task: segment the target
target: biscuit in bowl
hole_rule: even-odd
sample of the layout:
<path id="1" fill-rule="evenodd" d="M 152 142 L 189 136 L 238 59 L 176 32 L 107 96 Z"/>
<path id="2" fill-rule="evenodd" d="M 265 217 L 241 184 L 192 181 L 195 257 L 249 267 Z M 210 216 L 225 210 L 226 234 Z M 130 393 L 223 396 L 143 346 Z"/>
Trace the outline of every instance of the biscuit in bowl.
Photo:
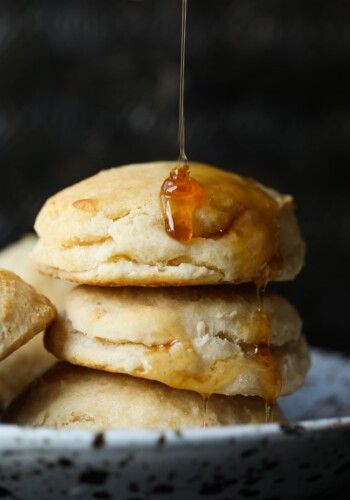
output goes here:
<path id="1" fill-rule="evenodd" d="M 2 408 L 5 409 L 24 389 L 28 384 L 56 363 L 57 359 L 45 349 L 43 343 L 43 333 L 41 332 L 33 337 L 30 341 L 23 345 L 9 356 L 0 362 L 0 414 Z"/>
<path id="2" fill-rule="evenodd" d="M 30 285 L 26 283 L 18 276 L 10 271 L 4 269 L 0 269 L 0 361 L 8 356 L 14 351 L 34 337 L 38 333 L 46 328 L 56 318 L 56 310 L 52 303 L 44 296 L 40 294 Z"/>
<path id="3" fill-rule="evenodd" d="M 40 293 L 48 297 L 55 306 L 59 308 L 67 292 L 72 288 L 72 284 L 61 280 L 55 280 L 39 272 L 33 262 L 29 255 L 38 241 L 37 237 L 33 234 L 28 233 L 17 241 L 0 250 L 0 267 L 9 270 L 13 272 L 36 289 Z"/>
<path id="4" fill-rule="evenodd" d="M 96 430 L 141 428 L 148 429 L 185 428 L 206 426 L 221 426 L 238 424 L 265 423 L 265 403 L 260 398 L 239 396 L 235 397 L 213 396 L 209 399 L 206 411 L 202 396 L 192 392 L 173 389 L 160 383 L 122 375 L 103 372 L 75 366 L 65 363 L 59 363 L 33 383 L 9 408 L 4 419 L 7 423 L 37 427 L 42 426 L 60 428 L 76 428 Z M 274 421 L 281 422 L 283 417 L 277 405 L 274 410 Z"/>
<path id="5" fill-rule="evenodd" d="M 55 363 L 55 358 L 47 352 L 43 345 L 43 334 L 40 332 L 5 359 L 0 364 L 0 407 L 6 408 L 11 401 L 22 392 L 22 391 L 29 383 Z M 11 270 L 32 286 L 39 292 L 48 297 L 55 306 L 59 308 L 66 293 L 72 288 L 72 284 L 59 280 L 55 280 L 38 272 L 29 256 L 29 254 L 37 242 L 37 237 L 33 234 L 26 234 L 18 241 L 6 247 L 0 251 L 0 268 Z"/>
<path id="6" fill-rule="evenodd" d="M 35 228 L 40 239 L 31 255 L 41 271 L 51 276 L 83 284 L 103 286 L 177 286 L 270 281 L 293 279 L 303 265 L 304 245 L 294 213 L 294 206 L 292 198 L 263 187 L 254 181 L 210 166 L 197 163 L 190 163 L 191 174 L 202 186 L 205 196 L 193 215 L 193 237 L 188 243 L 182 243 L 170 237 L 165 230 L 159 193 L 162 183 L 172 168 L 177 165 L 173 162 L 158 162 L 124 166 L 104 171 L 58 193 L 48 200 L 38 215 Z"/>
<path id="7" fill-rule="evenodd" d="M 78 365 L 155 380 L 176 388 L 190 390 L 206 395 L 215 394 L 260 396 L 273 401 L 277 396 L 292 393 L 302 385 L 309 366 L 308 348 L 301 334 L 301 320 L 295 308 L 279 295 L 267 293 L 264 302 L 265 312 L 257 310 L 256 292 L 253 286 L 241 286 L 162 288 L 131 287 L 114 289 L 84 286 L 79 286 L 69 293 L 65 302 L 65 314 L 45 333 L 46 348 L 59 359 Z M 262 344 L 270 344 L 271 351 L 258 348 Z"/>

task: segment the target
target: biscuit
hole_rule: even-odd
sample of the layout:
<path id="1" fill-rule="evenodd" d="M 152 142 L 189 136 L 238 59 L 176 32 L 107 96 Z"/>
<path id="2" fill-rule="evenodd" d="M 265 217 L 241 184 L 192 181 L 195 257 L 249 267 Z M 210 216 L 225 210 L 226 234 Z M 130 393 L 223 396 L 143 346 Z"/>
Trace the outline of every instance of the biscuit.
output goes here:
<path id="1" fill-rule="evenodd" d="M 2 409 L 6 408 L 24 389 L 27 385 L 56 363 L 57 359 L 45 349 L 43 343 L 43 333 L 37 334 L 31 340 L 0 362 L 0 414 Z"/>
<path id="2" fill-rule="evenodd" d="M 9 271 L 0 268 L 0 361 L 24 344 L 38 333 L 43 330 L 55 319 L 56 313 L 56 309 L 47 298 L 35 291 L 34 288 L 26 283 L 15 274 Z"/>
<path id="3" fill-rule="evenodd" d="M 36 289 L 40 293 L 45 295 L 57 307 L 59 308 L 65 296 L 72 287 L 72 284 L 61 280 L 55 280 L 39 272 L 33 262 L 29 255 L 38 240 L 34 234 L 26 234 L 21 239 L 5 248 L 0 251 L 0 268 L 8 269 L 13 272 Z"/>
<path id="4" fill-rule="evenodd" d="M 55 358 L 47 352 L 43 345 L 43 335 L 40 333 L 18 349 L 0 363 L 0 407 L 6 407 L 29 383 L 55 363 Z M 18 241 L 1 250 L 0 253 L 0 267 L 10 270 L 14 272 L 38 291 L 48 297 L 56 307 L 60 307 L 64 296 L 72 288 L 72 284 L 59 280 L 55 280 L 38 272 L 28 255 L 37 241 L 35 234 L 27 234 Z"/>
<path id="5" fill-rule="evenodd" d="M 268 392 L 276 381 L 276 365 L 282 376 L 281 395 L 292 393 L 302 385 L 309 365 L 307 345 L 301 335 L 301 321 L 295 309 L 281 297 L 267 293 L 264 302 L 265 313 L 257 310 L 256 293 L 253 286 L 242 286 L 163 288 L 104 288 L 81 286 L 72 290 L 66 298 L 65 307 L 66 313 L 45 334 L 45 347 L 58 358 L 78 365 L 155 380 L 176 388 L 191 390 L 204 394 L 248 395 L 268 397 Z M 271 355 L 255 346 L 267 343 L 271 324 Z"/>
<path id="6" fill-rule="evenodd" d="M 76 428 L 97 430 L 141 428 L 146 429 L 156 429 L 202 427 L 204 423 L 209 426 L 220 426 L 236 424 L 265 423 L 265 404 L 260 398 L 237 396 L 238 397 L 212 396 L 208 402 L 206 416 L 204 412 L 204 403 L 201 396 L 192 392 L 173 389 L 157 382 L 139 379 L 124 375 L 107 373 L 62 363 L 57 365 L 39 379 L 17 400 L 11 405 L 5 416 L 6 422 L 35 427 L 42 426 L 60 428 Z M 274 411 L 274 421 L 284 420 L 277 406 Z"/>
<path id="7" fill-rule="evenodd" d="M 304 246 L 295 217 L 293 199 L 263 187 L 251 180 L 205 165 L 194 163 L 190 165 L 192 175 L 201 185 L 206 193 L 205 201 L 195 210 L 193 218 L 193 237 L 188 243 L 182 243 L 170 237 L 165 230 L 159 194 L 162 183 L 176 164 L 171 161 L 119 167 L 104 171 L 62 191 L 48 200 L 38 215 L 35 226 L 40 239 L 31 255 L 41 271 L 54 277 L 84 284 L 103 286 L 177 286 L 214 284 L 293 279 L 302 266 L 304 255 Z"/>

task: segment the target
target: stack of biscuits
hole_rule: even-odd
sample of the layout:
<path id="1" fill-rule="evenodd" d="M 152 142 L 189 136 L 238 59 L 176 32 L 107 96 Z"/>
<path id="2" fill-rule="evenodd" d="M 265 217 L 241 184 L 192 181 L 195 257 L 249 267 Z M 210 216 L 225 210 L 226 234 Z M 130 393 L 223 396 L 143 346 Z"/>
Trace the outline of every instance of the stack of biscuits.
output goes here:
<path id="1" fill-rule="evenodd" d="M 191 214 L 192 237 L 188 242 L 178 241 L 166 232 L 159 193 L 163 181 L 176 165 L 170 161 L 132 165 L 107 170 L 66 189 L 49 199 L 40 212 L 35 225 L 39 240 L 31 256 L 42 273 L 79 284 L 66 295 L 62 311 L 46 332 L 44 343 L 48 351 L 61 361 L 29 387 L 9 408 L 5 419 L 25 425 L 103 429 L 114 428 L 169 428 L 265 422 L 265 405 L 273 403 L 278 396 L 292 393 L 302 385 L 309 366 L 308 348 L 301 334 L 301 320 L 295 308 L 279 295 L 267 291 L 262 301 L 257 292 L 269 282 L 293 279 L 301 268 L 304 256 L 304 246 L 295 217 L 292 198 L 266 188 L 251 180 L 202 164 L 190 164 L 191 174 L 207 194 Z M 281 415 L 276 408 L 274 418 L 280 421 Z"/>

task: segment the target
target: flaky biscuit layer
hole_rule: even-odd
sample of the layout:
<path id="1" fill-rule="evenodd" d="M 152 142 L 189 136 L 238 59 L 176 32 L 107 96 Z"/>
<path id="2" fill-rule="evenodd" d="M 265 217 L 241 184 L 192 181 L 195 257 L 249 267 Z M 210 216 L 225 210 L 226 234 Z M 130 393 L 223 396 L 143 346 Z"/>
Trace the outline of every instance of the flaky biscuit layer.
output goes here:
<path id="1" fill-rule="evenodd" d="M 223 342 L 221 357 L 216 357 L 215 362 L 207 360 L 213 357 L 213 342 L 207 341 L 201 345 L 201 354 L 195 349 L 180 341 L 170 346 L 148 347 L 140 343 L 136 344 L 130 343 L 116 344 L 87 336 L 82 333 L 71 329 L 69 323 L 58 320 L 45 336 L 44 342 L 47 349 L 59 359 L 78 365 L 114 373 L 123 373 L 136 377 L 159 381 L 171 387 L 194 391 L 204 395 L 213 394 L 257 396 L 264 397 L 265 391 L 262 382 L 266 375 L 266 366 L 252 354 L 253 350 L 248 346 Z M 275 347 L 271 349 L 273 361 L 281 374 L 282 384 L 280 395 L 287 395 L 294 392 L 303 385 L 309 366 L 308 348 L 304 338 L 300 337 L 298 341 L 290 342 L 282 347 Z M 214 347 L 218 351 L 218 342 Z"/>
<path id="2" fill-rule="evenodd" d="M 264 295 L 264 309 L 260 310 L 255 286 L 241 285 L 239 286 L 220 286 L 165 288 L 128 287 L 108 288 L 85 286 L 77 286 L 67 294 L 64 303 L 65 315 L 74 330 L 80 331 L 92 338 L 97 338 L 117 344 L 128 343 L 142 343 L 147 346 L 168 345 L 175 341 L 184 340 L 194 342 L 205 338 L 221 340 L 225 337 L 227 341 L 249 344 L 257 344 L 269 340 L 272 345 L 278 346 L 300 338 L 302 323 L 297 311 L 286 299 L 274 293 L 268 292 Z M 271 338 L 265 338 L 270 332 Z"/>

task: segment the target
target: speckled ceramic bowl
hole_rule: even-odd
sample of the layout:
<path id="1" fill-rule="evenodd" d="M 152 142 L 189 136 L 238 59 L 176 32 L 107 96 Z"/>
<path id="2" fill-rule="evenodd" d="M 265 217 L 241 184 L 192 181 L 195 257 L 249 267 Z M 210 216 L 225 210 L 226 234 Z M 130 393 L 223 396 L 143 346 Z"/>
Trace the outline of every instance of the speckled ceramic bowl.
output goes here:
<path id="1" fill-rule="evenodd" d="M 282 406 L 291 420 L 299 422 L 286 425 L 257 425 L 161 432 L 149 431 L 113 431 L 97 434 L 87 431 L 18 428 L 14 426 L 0 426 L 0 498 L 17 499 L 116 499 L 120 500 L 163 499 L 263 499 L 267 500 L 292 499 L 349 498 L 340 494 L 350 482 L 350 360 L 338 355 L 313 351 L 313 366 L 305 388 L 293 396 L 282 401 Z"/>

